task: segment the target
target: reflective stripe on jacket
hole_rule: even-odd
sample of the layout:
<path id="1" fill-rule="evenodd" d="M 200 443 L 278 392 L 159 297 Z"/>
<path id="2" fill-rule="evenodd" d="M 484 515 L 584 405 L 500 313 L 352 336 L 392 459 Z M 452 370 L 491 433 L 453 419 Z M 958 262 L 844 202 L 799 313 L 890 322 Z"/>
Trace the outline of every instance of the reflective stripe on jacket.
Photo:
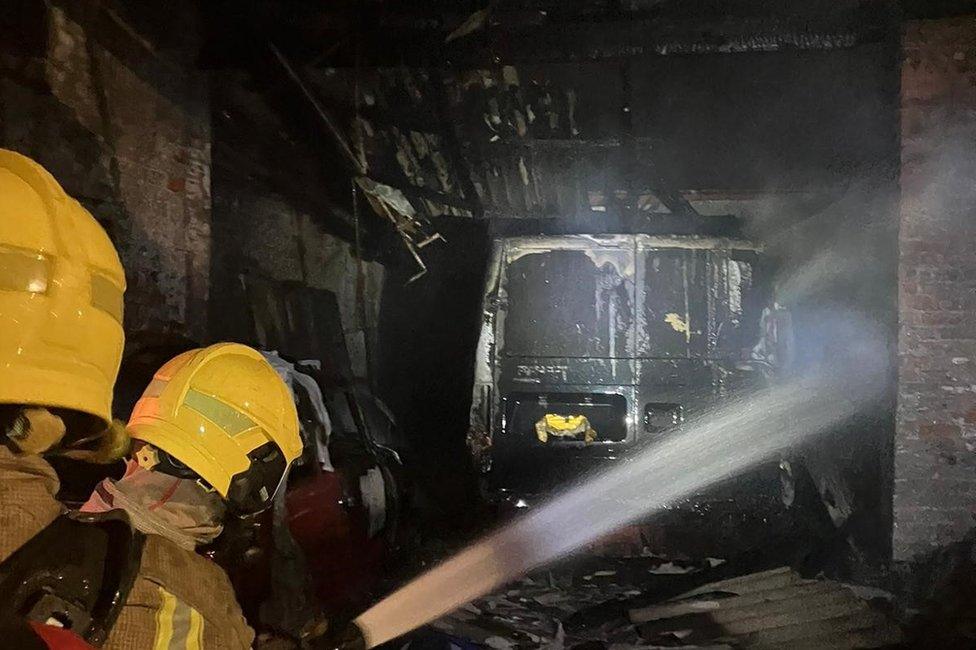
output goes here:
<path id="1" fill-rule="evenodd" d="M 243 650 L 251 647 L 255 635 L 244 618 L 229 580 L 223 570 L 213 562 L 158 535 L 148 535 L 138 575 L 119 617 L 103 647 L 109 650 L 148 650 L 164 649 Z M 54 469 L 41 457 L 15 454 L 0 444 L 0 562 L 56 519 L 65 510 L 55 497 L 60 485 Z"/>

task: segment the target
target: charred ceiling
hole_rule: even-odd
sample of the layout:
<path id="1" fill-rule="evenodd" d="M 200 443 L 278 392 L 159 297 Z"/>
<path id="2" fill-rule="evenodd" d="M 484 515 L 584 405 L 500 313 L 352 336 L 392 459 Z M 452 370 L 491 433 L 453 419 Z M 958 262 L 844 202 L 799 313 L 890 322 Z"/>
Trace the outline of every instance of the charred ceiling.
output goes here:
<path id="1" fill-rule="evenodd" d="M 268 35 L 287 38 L 304 61 L 329 65 L 402 65 L 464 68 L 506 63 L 623 58 L 648 54 L 665 54 L 843 48 L 882 40 L 897 5 L 882 1 L 800 2 L 757 0 L 710 1 L 642 0 L 584 0 L 577 2 L 554 2 L 546 0 L 467 0 L 456 2 L 341 2 L 331 3 L 297 2 L 284 5 L 266 0 L 235 3 L 233 13 L 214 8 L 226 27 L 229 18 L 245 29 L 258 26 Z M 230 29 L 222 40 L 236 57 L 249 55 L 241 29 Z"/>
<path id="2" fill-rule="evenodd" d="M 435 240 L 439 218 L 487 218 L 497 224 L 522 219 L 550 232 L 553 220 L 594 231 L 658 231 L 664 222 L 715 231 L 714 214 L 747 216 L 749 201 L 773 193 L 787 206 L 801 210 L 817 204 L 856 173 L 889 174 L 897 152 L 894 59 L 899 28 L 897 6 L 891 2 L 775 2 L 582 1 L 402 2 L 277 3 L 253 0 L 229 10 L 219 2 L 208 5 L 214 30 L 200 60 L 207 67 L 248 69 L 254 87 L 281 116 L 287 130 L 316 153 L 323 168 L 355 179 L 361 207 L 391 223 L 422 268 L 419 249 Z M 333 200 L 355 213 L 349 193 L 336 181 Z"/>

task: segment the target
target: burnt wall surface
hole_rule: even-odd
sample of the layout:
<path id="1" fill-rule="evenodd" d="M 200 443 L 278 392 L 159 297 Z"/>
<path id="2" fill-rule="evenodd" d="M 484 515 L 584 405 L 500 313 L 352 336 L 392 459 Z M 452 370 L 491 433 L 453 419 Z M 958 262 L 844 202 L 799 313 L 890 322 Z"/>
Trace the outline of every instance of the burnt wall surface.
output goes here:
<path id="1" fill-rule="evenodd" d="M 172 2 L 167 11 L 155 17 L 149 10 L 132 17 L 120 7 L 111 11 L 97 3 L 19 1 L 6 6 L 0 25 L 0 145 L 27 154 L 45 165 L 69 192 L 93 212 L 116 243 L 127 271 L 126 325 L 129 332 L 169 332 L 200 339 L 207 333 L 206 306 L 209 293 L 210 240 L 210 135 L 206 76 L 188 66 L 201 27 L 189 2 Z M 154 32 L 142 36 L 140 20 L 152 23 Z"/>
<path id="2" fill-rule="evenodd" d="M 902 91 L 902 148 L 899 287 L 900 315 L 898 412 L 895 457 L 894 520 L 894 558 L 905 559 L 961 537 L 976 524 L 976 459 L 973 454 L 976 437 L 976 259 L 973 254 L 976 243 L 976 205 L 972 181 L 976 172 L 976 17 L 968 17 L 908 23 L 903 38 Z"/>
<path id="3" fill-rule="evenodd" d="M 311 341 L 296 341 L 296 346 L 289 345 L 287 329 L 284 337 L 269 335 L 258 323 L 274 316 L 279 309 L 266 303 L 284 286 L 313 290 L 304 301 L 314 301 L 314 289 L 335 293 L 354 377 L 362 379 L 368 378 L 370 352 L 375 345 L 375 328 L 384 268 L 376 262 L 365 262 L 360 266 L 351 244 L 324 231 L 313 216 L 297 208 L 283 196 L 242 186 L 231 189 L 218 185 L 227 192 L 214 196 L 214 263 L 213 278 L 215 294 L 210 302 L 213 337 L 240 340 L 264 348 L 275 348 L 288 357 L 299 358 L 306 356 Z M 270 292 L 255 294 L 247 290 L 256 281 L 270 287 Z M 298 336 L 311 338 L 322 333 L 309 329 Z M 240 228 L 241 220 L 248 225 Z"/>
<path id="4" fill-rule="evenodd" d="M 145 384 L 152 367 L 182 349 L 224 338 L 268 346 L 272 341 L 255 331 L 251 296 L 239 291 L 241 275 L 251 274 L 278 287 L 282 282 L 309 293 L 303 299 L 314 300 L 316 289 L 335 293 L 355 377 L 367 376 L 369 343 L 378 309 L 382 266 L 356 262 L 349 224 L 338 233 L 328 225 L 333 206 L 322 199 L 322 164 L 288 137 L 275 109 L 246 88 L 253 80 L 244 72 L 204 70 L 199 65 L 207 27 L 196 3 L 182 0 L 157 7 L 148 3 L 17 0 L 0 18 L 0 145 L 31 156 L 51 171 L 69 193 L 83 203 L 106 229 L 119 250 L 128 280 L 125 308 L 128 356 L 139 353 L 138 371 L 125 366 L 120 381 L 120 416 Z"/>
<path id="5" fill-rule="evenodd" d="M 210 307 L 213 337 L 242 340 L 263 347 L 274 347 L 289 357 L 304 357 L 312 348 L 310 339 L 324 335 L 313 326 L 297 329 L 265 324 L 276 320 L 286 286 L 301 301 L 312 305 L 323 301 L 317 291 L 333 292 L 336 297 L 354 378 L 367 379 L 376 342 L 376 328 L 384 270 L 378 262 L 357 260 L 354 232 L 345 232 L 345 223 L 335 218 L 337 207 L 328 202 L 322 189 L 331 180 L 321 161 L 306 147 L 287 134 L 287 128 L 263 97 L 250 87 L 250 77 L 244 73 L 218 70 L 212 74 L 213 150 L 213 292 Z"/>

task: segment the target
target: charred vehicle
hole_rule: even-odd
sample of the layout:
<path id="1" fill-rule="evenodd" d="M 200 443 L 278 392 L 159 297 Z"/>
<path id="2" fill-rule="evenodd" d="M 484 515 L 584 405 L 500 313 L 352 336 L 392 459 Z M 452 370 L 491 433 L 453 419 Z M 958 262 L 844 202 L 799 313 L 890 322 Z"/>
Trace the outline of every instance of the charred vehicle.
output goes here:
<path id="1" fill-rule="evenodd" d="M 485 293 L 484 318 L 477 358 L 469 443 L 482 472 L 487 496 L 523 505 L 595 467 L 614 461 L 634 446 L 666 436 L 674 426 L 730 396 L 762 382 L 762 324 L 771 304 L 771 288 L 760 248 L 746 241 L 718 238 L 630 234 L 515 237 L 496 239 Z M 780 500 L 780 480 L 774 471 L 763 494 Z"/>

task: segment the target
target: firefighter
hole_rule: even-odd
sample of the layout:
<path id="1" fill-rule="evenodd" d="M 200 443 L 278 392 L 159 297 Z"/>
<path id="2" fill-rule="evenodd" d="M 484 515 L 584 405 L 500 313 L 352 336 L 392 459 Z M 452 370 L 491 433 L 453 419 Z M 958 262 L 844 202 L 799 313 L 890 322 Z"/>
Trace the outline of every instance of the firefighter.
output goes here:
<path id="1" fill-rule="evenodd" d="M 260 353 L 242 344 L 223 343 L 181 354 L 160 368 L 136 405 L 127 427 L 134 445 L 124 478 L 102 481 L 81 511 L 91 512 L 125 511 L 134 527 L 146 535 L 142 566 L 105 645 L 110 648 L 249 648 L 254 635 L 242 617 L 227 576 L 216 564 L 194 552 L 195 547 L 210 542 L 220 533 L 225 516 L 246 516 L 265 510 L 284 481 L 288 467 L 303 451 L 297 413 L 290 390 Z"/>
<path id="2" fill-rule="evenodd" d="M 111 427 L 112 392 L 123 350 L 122 310 L 125 276 L 115 248 L 99 224 L 78 202 L 66 195 L 56 180 L 37 163 L 17 153 L 0 148 L 0 561 L 57 518 L 63 509 L 56 499 L 60 480 L 41 454 L 74 442 L 89 440 Z"/>
<path id="3" fill-rule="evenodd" d="M 92 216 L 64 192 L 52 176 L 29 158 L 0 149 L 0 594 L 0 636 L 17 647 L 67 647 L 72 633 L 94 645 L 116 648 L 249 648 L 255 636 L 243 618 L 228 578 L 216 565 L 194 552 L 195 546 L 216 536 L 227 513 L 248 514 L 266 507 L 301 448 L 296 411 L 289 390 L 259 353 L 243 345 L 221 344 L 179 355 L 158 372 L 133 413 L 134 452 L 123 479 L 101 483 L 80 514 L 66 514 L 56 499 L 60 481 L 42 454 L 63 452 L 94 440 L 103 444 L 81 452 L 101 456 L 105 439 L 115 446 L 111 416 L 111 397 L 123 350 L 122 310 L 125 276 L 113 244 Z"/>
<path id="4" fill-rule="evenodd" d="M 120 457 L 128 447 L 124 429 L 111 421 L 112 394 L 123 350 L 122 308 L 126 281 L 117 252 L 103 229 L 79 203 L 67 195 L 55 179 L 41 166 L 17 152 L 0 149 L 0 563 L 48 527 L 65 511 L 56 498 L 60 485 L 59 477 L 41 454 L 59 452 L 89 460 L 107 460 Z M 11 647 L 82 647 L 70 630 L 4 617 L 0 634 Z M 12 597 L 5 591 L 4 603 Z"/>

